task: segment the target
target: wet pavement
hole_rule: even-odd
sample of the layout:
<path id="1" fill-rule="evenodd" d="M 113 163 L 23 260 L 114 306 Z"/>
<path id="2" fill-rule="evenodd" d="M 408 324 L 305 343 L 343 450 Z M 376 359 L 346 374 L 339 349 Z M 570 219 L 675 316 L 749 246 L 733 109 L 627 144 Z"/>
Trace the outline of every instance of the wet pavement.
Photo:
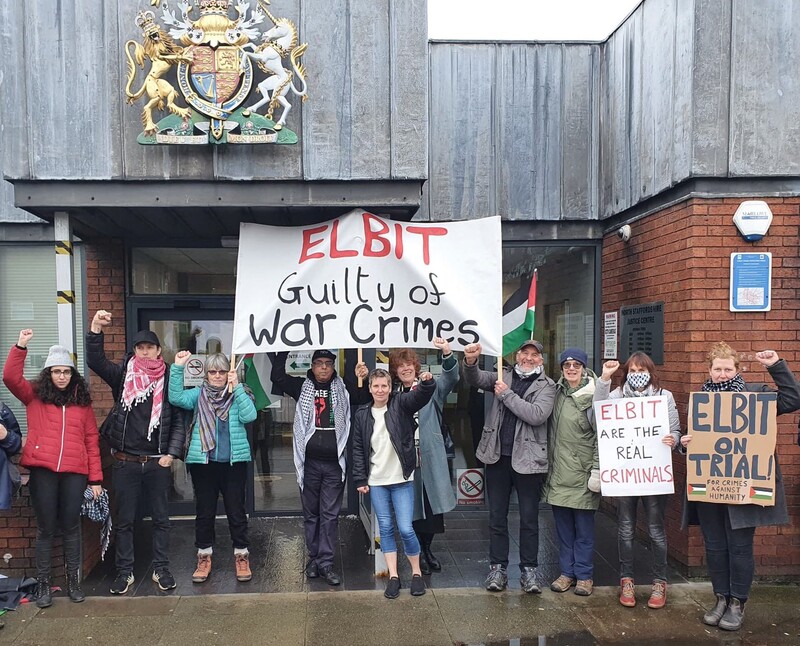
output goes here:
<path id="1" fill-rule="evenodd" d="M 171 553 L 178 589 L 161 593 L 149 577 L 149 537 L 146 523 L 136 544 L 138 559 L 134 589 L 124 597 L 112 597 L 108 590 L 114 572 L 110 563 L 101 564 L 83 584 L 89 599 L 77 605 L 57 593 L 53 607 L 40 611 L 31 603 L 5 616 L 6 627 L 0 631 L 0 644 L 28 645 L 35 644 L 177 644 L 248 644 L 360 646 L 468 645 L 515 646 L 614 644 L 762 644 L 767 645 L 800 644 L 800 586 L 755 585 L 742 631 L 731 634 L 702 624 L 700 619 L 713 596 L 708 582 L 688 582 L 671 568 L 667 607 L 660 610 L 647 609 L 649 552 L 643 544 L 636 545 L 638 606 L 626 609 L 617 602 L 616 523 L 602 513 L 597 515 L 594 594 L 587 598 L 568 593 L 524 594 L 515 575 L 518 546 L 512 539 L 510 589 L 502 593 L 489 593 L 481 588 L 488 566 L 488 536 L 486 511 L 455 512 L 447 515 L 447 533 L 434 542 L 434 551 L 443 563 L 443 571 L 426 578 L 428 594 L 412 598 L 405 587 L 397 601 L 383 598 L 384 579 L 374 577 L 366 537 L 356 517 L 342 517 L 337 562 L 344 584 L 332 588 L 319 579 L 307 581 L 302 573 L 305 560 L 301 517 L 251 519 L 251 582 L 239 583 L 234 578 L 232 550 L 225 521 L 217 522 L 217 538 L 211 578 L 201 585 L 190 582 L 195 563 L 192 521 L 173 522 Z M 550 510 L 541 509 L 540 573 L 545 584 L 558 576 L 555 536 Z M 511 518 L 511 538 L 518 534 L 518 520 Z M 400 576 L 407 581 L 409 574 L 405 565 Z"/>

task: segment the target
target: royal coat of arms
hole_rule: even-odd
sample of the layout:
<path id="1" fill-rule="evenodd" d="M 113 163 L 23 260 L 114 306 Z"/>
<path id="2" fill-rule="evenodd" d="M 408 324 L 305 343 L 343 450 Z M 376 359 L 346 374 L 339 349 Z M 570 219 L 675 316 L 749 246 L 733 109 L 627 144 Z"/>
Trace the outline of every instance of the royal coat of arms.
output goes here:
<path id="1" fill-rule="evenodd" d="M 185 0 L 178 4 L 179 18 L 166 0 L 150 0 L 153 6 L 162 10 L 161 19 L 168 31 L 157 22 L 153 11 L 139 11 L 135 22 L 142 32 L 142 43 L 130 39 L 124 44 L 129 67 L 125 92 L 129 104 L 147 97 L 142 112 L 143 131 L 137 139 L 142 144 L 273 143 L 294 144 L 298 135 L 284 126 L 293 104 L 288 100 L 289 92 L 305 101 L 307 97 L 306 71 L 301 59 L 307 49 L 307 43 L 299 44 L 297 28 L 291 20 L 274 17 L 268 9 L 269 0 L 260 0 L 252 10 L 248 1 L 234 5 L 238 17 L 230 18 L 231 0 L 199 0 L 196 6 Z M 144 69 L 148 60 L 150 67 L 137 90 L 133 90 L 138 67 Z M 254 88 L 262 97 L 248 107 L 244 105 Z M 256 84 L 254 64 L 267 78 Z M 177 89 L 166 77 L 174 66 Z M 168 115 L 155 122 L 154 111 L 169 111 Z M 263 32 L 258 28 L 268 19 L 274 26 Z M 177 105 L 179 92 L 188 107 Z M 281 111 L 276 121 L 275 111 Z"/>

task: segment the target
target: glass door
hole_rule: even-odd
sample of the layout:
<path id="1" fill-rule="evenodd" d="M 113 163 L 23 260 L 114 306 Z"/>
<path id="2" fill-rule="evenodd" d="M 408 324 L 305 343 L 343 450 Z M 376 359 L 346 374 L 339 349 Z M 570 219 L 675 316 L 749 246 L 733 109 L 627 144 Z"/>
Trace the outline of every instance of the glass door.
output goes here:
<path id="1" fill-rule="evenodd" d="M 292 427 L 294 403 L 289 397 L 272 397 L 272 404 L 258 412 L 258 418 L 249 427 L 249 438 L 253 459 L 249 471 L 247 498 L 247 508 L 250 513 L 263 514 L 292 513 L 301 510 L 292 453 Z M 230 357 L 232 348 L 233 309 L 195 309 L 139 308 L 136 317 L 140 329 L 150 329 L 160 337 L 164 359 L 170 364 L 179 350 L 190 350 L 197 361 L 185 371 L 184 387 L 200 386 L 204 372 L 203 363 L 208 355 L 220 352 Z M 170 511 L 172 515 L 194 515 L 194 494 L 190 475 L 187 467 L 181 459 L 173 462 L 173 485 L 170 494 Z M 237 357 L 237 362 L 243 375 L 242 357 Z M 218 513 L 224 513 L 220 500 Z M 265 391 L 269 392 L 270 386 L 264 382 Z M 191 418 L 187 416 L 187 425 Z"/>

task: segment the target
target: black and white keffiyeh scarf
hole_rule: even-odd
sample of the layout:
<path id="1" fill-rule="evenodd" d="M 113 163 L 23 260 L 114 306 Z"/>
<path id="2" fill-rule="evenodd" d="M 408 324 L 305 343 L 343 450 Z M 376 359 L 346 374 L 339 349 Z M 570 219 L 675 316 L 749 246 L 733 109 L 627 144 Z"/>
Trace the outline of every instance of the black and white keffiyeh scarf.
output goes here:
<path id="1" fill-rule="evenodd" d="M 84 499 L 81 509 L 81 515 L 88 517 L 91 521 L 102 523 L 101 532 L 101 560 L 104 560 L 104 556 L 108 548 L 109 544 L 112 527 L 112 521 L 109 508 L 109 498 L 107 490 L 103 489 L 101 495 L 95 499 L 91 487 L 86 487 L 83 497 Z"/>
<path id="2" fill-rule="evenodd" d="M 715 383 L 709 378 L 702 386 L 701 390 L 705 392 L 742 392 L 745 388 L 745 382 L 739 373 L 736 376 L 729 380 L 723 382 Z"/>

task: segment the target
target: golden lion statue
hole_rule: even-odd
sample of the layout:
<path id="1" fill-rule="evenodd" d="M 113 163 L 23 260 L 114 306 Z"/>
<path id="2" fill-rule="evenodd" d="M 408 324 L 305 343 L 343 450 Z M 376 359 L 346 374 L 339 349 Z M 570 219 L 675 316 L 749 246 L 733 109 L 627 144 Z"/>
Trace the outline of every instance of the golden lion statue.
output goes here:
<path id="1" fill-rule="evenodd" d="M 192 61 L 191 52 L 187 52 L 175 43 L 169 35 L 155 23 L 153 12 L 140 12 L 135 22 L 141 27 L 144 36 L 142 45 L 132 40 L 126 41 L 125 50 L 128 61 L 128 76 L 125 91 L 128 103 L 132 104 L 146 93 L 150 99 L 145 105 L 142 112 L 142 119 L 145 135 L 155 134 L 156 126 L 152 114 L 154 107 L 163 112 L 165 105 L 171 113 L 186 119 L 190 118 L 191 112 L 188 108 L 181 108 L 175 104 L 176 91 L 172 84 L 161 78 L 171 66 Z M 136 75 L 136 65 L 143 69 L 146 57 L 151 61 L 150 69 L 138 91 L 131 93 L 131 87 Z"/>

